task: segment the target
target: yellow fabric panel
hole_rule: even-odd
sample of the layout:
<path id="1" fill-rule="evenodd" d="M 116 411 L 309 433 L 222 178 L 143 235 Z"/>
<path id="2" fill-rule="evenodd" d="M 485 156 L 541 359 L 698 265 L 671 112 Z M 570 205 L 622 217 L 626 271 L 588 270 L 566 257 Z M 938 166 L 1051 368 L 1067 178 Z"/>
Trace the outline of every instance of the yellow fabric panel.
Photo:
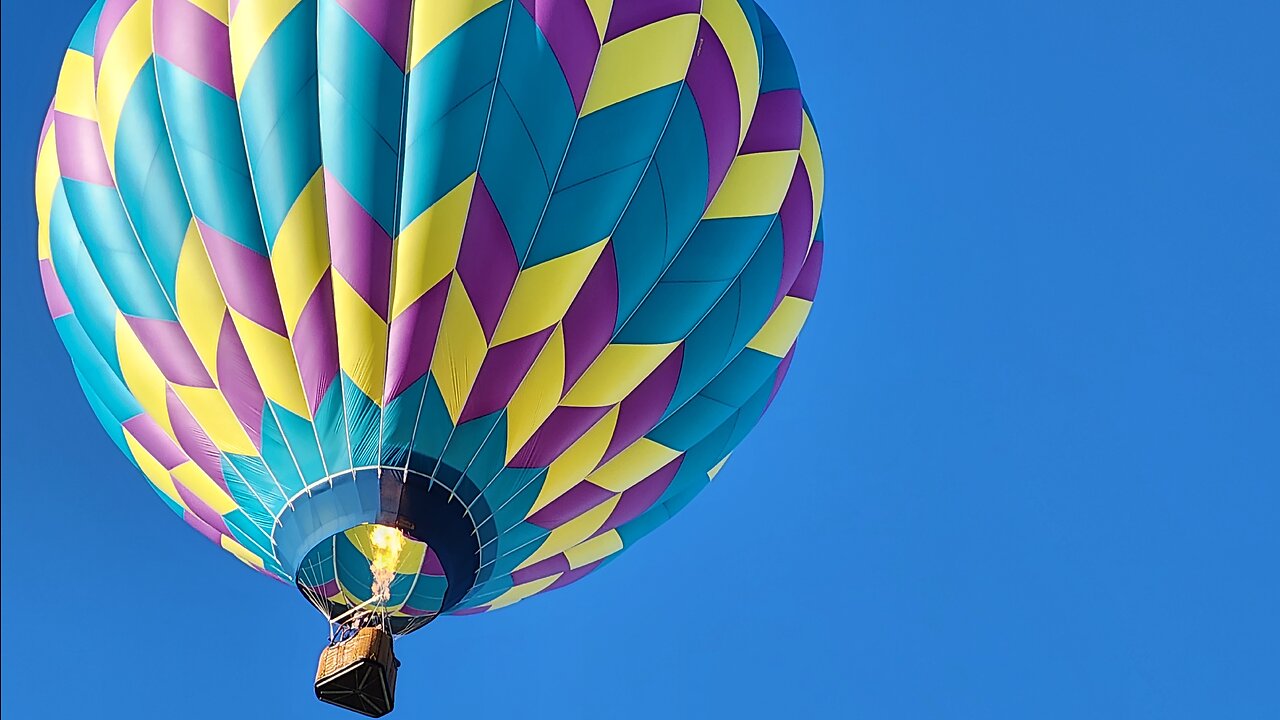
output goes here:
<path id="1" fill-rule="evenodd" d="M 245 548 L 234 539 L 225 535 L 220 535 L 220 541 L 221 547 L 231 553 L 236 557 L 247 565 L 261 570 L 265 567 L 262 559 Z"/>
<path id="2" fill-rule="evenodd" d="M 420 0 L 413 3 L 413 16 L 411 22 L 412 35 L 410 40 L 409 61 L 407 67 L 412 68 L 444 39 L 471 19 L 496 3 L 500 0 L 433 0 L 424 2 Z"/>
<path id="3" fill-rule="evenodd" d="M 723 183 L 718 190 L 712 203 L 704 215 L 705 219 L 761 216 L 773 214 L 779 210 L 792 179 L 799 154 L 794 150 L 783 150 L 736 156 Z"/>
<path id="4" fill-rule="evenodd" d="M 794 343 L 811 309 L 812 301 L 786 295 L 763 326 L 748 344 L 749 348 L 777 357 L 784 357 Z"/>
<path id="5" fill-rule="evenodd" d="M 253 322 L 233 309 L 229 309 L 230 313 L 260 386 L 267 397 L 300 417 L 311 419 L 292 349 L 289 339 Z"/>
<path id="6" fill-rule="evenodd" d="M 700 20 L 699 15 L 690 13 L 675 16 L 636 29 L 603 45 L 580 115 L 584 116 L 640 94 L 684 79 L 691 59 Z"/>
<path id="7" fill-rule="evenodd" d="M 474 173 L 411 222 L 400 235 L 395 244 L 393 269 L 395 273 L 391 317 L 395 318 L 427 291 L 455 269 L 476 177 Z"/>
<path id="8" fill-rule="evenodd" d="M 366 523 L 349 528 L 343 533 L 350 542 L 354 545 L 357 550 L 367 558 L 371 556 L 372 552 L 372 547 L 369 537 L 372 527 L 370 524 Z"/>
<path id="9" fill-rule="evenodd" d="M 563 328 L 557 326 L 517 389 L 507 407 L 507 433 L 506 460 L 510 461 L 555 409 L 559 402 L 564 380 L 565 366 L 565 354 Z"/>
<path id="10" fill-rule="evenodd" d="M 191 4 L 203 10 L 210 15 L 216 18 L 225 25 L 229 22 L 229 4 L 227 0 L 186 0 Z"/>
<path id="11" fill-rule="evenodd" d="M 608 490 L 619 493 L 635 485 L 680 455 L 681 451 L 676 450 L 644 437 L 624 449 L 599 468 L 587 476 L 592 483 Z"/>
<path id="12" fill-rule="evenodd" d="M 271 249 L 270 258 L 277 289 L 288 332 L 292 333 L 302 312 L 330 263 L 328 232 L 323 180 L 324 170 L 319 169 L 295 201 L 287 214 Z"/>
<path id="13" fill-rule="evenodd" d="M 180 322 L 212 378 L 217 382 L 217 350 L 220 333 L 226 310 L 226 305 L 197 226 L 193 219 L 189 225 L 178 260 L 175 295 L 176 309 Z"/>
<path id="14" fill-rule="evenodd" d="M 442 318 L 438 337 L 432 360 L 431 370 L 451 418 L 456 424 L 486 354 L 487 344 L 481 324 L 462 282 L 455 272 L 452 279 Z"/>
<path id="15" fill-rule="evenodd" d="M 425 558 L 427 544 L 408 539 L 399 558 L 395 572 L 404 575 L 416 575 L 419 571 Z"/>
<path id="16" fill-rule="evenodd" d="M 253 0 L 240 2 L 229 24 L 229 36 L 235 86 L 238 93 L 243 90 L 247 78 L 259 54 L 271 35 L 283 20 L 301 0 Z"/>
<path id="17" fill-rule="evenodd" d="M 550 464 L 538 497 L 526 516 L 531 516 L 583 480 L 599 463 L 607 449 L 614 432 L 620 408 L 615 406 L 603 417 Z"/>
<path id="18" fill-rule="evenodd" d="M 730 457 L 727 455 L 708 471 L 708 479 L 713 480 L 723 468 Z"/>
<path id="19" fill-rule="evenodd" d="M 591 14 L 600 40 L 602 43 L 606 32 L 609 18 L 612 10 L 613 0 L 585 0 Z"/>
<path id="20" fill-rule="evenodd" d="M 623 549 L 624 545 L 619 534 L 615 529 L 589 539 L 564 551 L 571 569 L 576 569 L 602 559 Z"/>
<path id="21" fill-rule="evenodd" d="M 173 433 L 166 406 L 166 391 L 167 383 L 161 371 L 149 355 L 123 316 L 117 312 L 116 319 L 116 342 L 120 365 L 124 381 L 131 392 L 148 415 L 153 419 L 172 437 Z"/>
<path id="22" fill-rule="evenodd" d="M 150 482 L 154 486 L 169 498 L 182 507 L 188 509 L 177 492 L 169 473 L 133 436 L 128 429 L 124 429 L 126 444 L 139 468 Z"/>
<path id="23" fill-rule="evenodd" d="M 206 503 L 216 512 L 220 515 L 225 515 L 239 508 L 235 501 L 214 482 L 195 462 L 188 460 L 169 472 L 190 491 Z"/>
<path id="24" fill-rule="evenodd" d="M 517 569 L 524 568 L 556 555 L 583 542 L 601 528 L 618 504 L 620 496 L 614 496 L 565 524 L 553 529 L 536 552 L 519 565 Z"/>
<path id="25" fill-rule="evenodd" d="M 737 86 L 741 116 L 739 145 L 744 139 L 754 112 L 760 89 L 760 60 L 750 24 L 737 0 L 704 0 L 702 14 L 725 47 Z"/>
<path id="26" fill-rule="evenodd" d="M 93 57 L 74 50 L 68 50 L 64 57 L 59 76 L 55 98 L 55 107 L 57 111 L 96 120 L 97 112 L 93 73 Z"/>
<path id="27" fill-rule="evenodd" d="M 387 358 L 387 325 L 382 319 L 347 282 L 341 275 L 335 272 L 333 278 L 334 301 L 340 366 L 362 391 L 377 404 L 381 404 Z"/>
<path id="28" fill-rule="evenodd" d="M 115 170 L 114 148 L 120 116 L 127 97 L 143 67 L 152 54 L 151 0 L 138 0 L 125 14 L 111 35 L 103 52 L 97 80 L 97 98 L 99 125 L 108 164 L 113 174 Z"/>
<path id="29" fill-rule="evenodd" d="M 602 407 L 620 402 L 664 360 L 676 349 L 680 342 L 662 344 L 609 344 L 575 383 L 563 400 L 563 405 L 583 407 Z"/>
<path id="30" fill-rule="evenodd" d="M 802 134 L 800 151 L 800 155 L 805 164 L 812 190 L 814 206 L 813 215 L 813 225 L 815 234 L 819 219 L 824 193 L 825 171 L 816 132 L 810 117 L 806 111 L 803 116 Z"/>
<path id="31" fill-rule="evenodd" d="M 561 572 L 551 576 L 513 587 L 492 601 L 488 604 L 491 609 L 498 609 L 517 602 L 540 592 L 548 587 L 561 577 Z"/>
<path id="32" fill-rule="evenodd" d="M 214 388 L 200 388 L 180 386 L 172 386 L 183 405 L 201 427 L 213 443 L 223 452 L 256 457 L 259 453 L 220 391 Z"/>
<path id="33" fill-rule="evenodd" d="M 608 242 L 607 238 L 585 248 L 547 261 L 522 271 L 517 278 L 492 340 L 494 346 L 533 334 L 561 321 Z"/>
<path id="34" fill-rule="evenodd" d="M 52 208 L 52 201 L 60 176 L 56 147 L 55 126 L 51 124 L 37 158 L 36 169 L 35 194 L 38 225 L 38 259 L 51 259 L 50 232 L 49 224 Z"/>

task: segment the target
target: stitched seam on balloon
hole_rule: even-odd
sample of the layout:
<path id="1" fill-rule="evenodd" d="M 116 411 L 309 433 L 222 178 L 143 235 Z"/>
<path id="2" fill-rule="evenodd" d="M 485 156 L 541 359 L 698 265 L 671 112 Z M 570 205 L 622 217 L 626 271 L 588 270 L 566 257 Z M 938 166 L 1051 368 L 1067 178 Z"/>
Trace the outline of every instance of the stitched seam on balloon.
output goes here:
<path id="1" fill-rule="evenodd" d="M 243 115 L 240 111 L 243 88 L 237 86 L 234 100 L 237 112 L 237 118 L 240 128 L 240 137 L 244 151 L 250 186 L 255 200 L 254 212 L 258 219 L 263 234 L 264 244 L 266 244 L 267 233 L 265 224 L 260 211 L 259 195 L 252 159 L 249 152 L 248 139 L 245 134 Z M 309 489 L 306 473 L 302 471 L 300 464 L 275 410 L 270 399 L 267 397 L 267 405 L 280 428 L 282 440 L 294 463 L 303 482 L 304 489 Z M 303 393 L 305 403 L 305 387 L 302 382 L 301 367 L 296 355 L 292 335 L 289 331 L 286 323 L 284 338 L 289 342 L 290 354 L 294 361 L 294 369 L 298 384 Z M 316 449 L 327 478 L 331 476 L 323 450 L 323 446 L 315 424 L 315 418 L 311 417 L 310 422 L 316 442 Z M 255 57 L 255 61 L 270 43 L 270 39 L 289 18 L 292 14 L 298 11 L 302 4 L 300 3 L 288 12 L 268 37 L 266 43 L 259 50 L 259 55 Z M 272 247 L 267 247 L 268 264 L 273 282 L 273 288 L 276 292 L 277 303 L 279 303 L 278 285 L 275 281 L 275 269 L 270 263 L 270 259 L 273 252 Z M 267 134 L 268 137 L 279 124 L 280 118 L 276 118 L 276 123 Z M 275 524 L 272 529 L 272 539 L 274 543 L 274 528 L 280 524 L 278 515 Z M 245 77 L 246 84 L 252 73 L 252 65 Z M 286 507 L 292 509 L 292 499 L 287 502 Z M 234 52 L 231 56 L 233 68 L 235 63 Z M 323 170 L 323 157 L 321 156 L 320 170 Z M 318 112 L 318 96 L 317 98 L 317 114 Z M 345 394 L 341 395 L 345 401 Z M 298 198 L 294 198 L 295 204 Z"/>
<path id="2" fill-rule="evenodd" d="M 400 222 L 403 207 L 403 194 L 399 191 L 404 177 L 410 71 L 409 63 L 415 18 L 415 6 L 418 0 L 409 0 L 409 22 L 407 33 L 399 115 L 395 190 L 391 229 L 391 239 L 387 301 L 386 331 L 387 335 L 382 374 L 382 397 L 375 400 L 379 410 L 379 422 L 377 459 L 381 467 L 385 459 L 386 421 L 386 405 L 391 401 L 387 398 L 388 376 L 390 364 L 390 350 L 392 315 L 398 266 L 396 252 L 401 237 Z M 409 593 L 416 586 L 417 578 L 416 574 Z M 407 474 L 402 473 L 402 481 L 407 483 Z M 407 457 L 411 457 L 411 447 L 407 451 Z"/>
<path id="3" fill-rule="evenodd" d="M 161 281 L 150 256 L 138 233 L 132 214 L 120 191 L 118 178 L 113 164 L 111 170 L 115 191 L 122 211 L 130 227 L 130 230 L 141 254 L 154 278 L 161 293 L 173 314 L 178 326 L 182 331 L 189 343 L 190 339 L 187 333 L 187 329 L 181 324 L 174 299 L 171 297 Z M 156 80 L 156 99 L 161 111 L 162 120 L 165 120 L 163 103 L 160 99 L 159 82 L 156 59 L 158 57 L 155 53 L 154 42 L 154 27 L 153 25 L 151 36 L 152 44 L 150 60 L 152 67 L 152 73 Z M 176 170 L 177 166 L 176 157 L 173 156 L 172 140 L 169 136 L 167 123 L 164 127 L 164 133 L 166 141 L 169 146 L 171 155 L 174 159 L 175 169 L 178 175 L 179 185 L 182 187 L 184 194 L 188 201 L 188 208 L 191 212 L 191 216 L 194 221 L 195 216 L 194 212 L 190 206 L 189 198 L 186 194 L 186 188 L 181 176 L 180 171 Z M 201 362 L 204 367 L 206 372 L 210 375 L 210 379 L 221 394 L 220 383 L 214 380 L 215 373 L 209 372 L 210 368 L 205 363 L 202 357 Z M 194 420 L 195 416 L 190 410 L 178 394 L 179 393 L 173 392 L 178 401 Z M 231 465 L 239 477 L 244 481 L 246 486 L 252 490 L 252 487 L 236 467 L 228 461 L 226 464 Z M 272 480 L 280 491 L 283 498 L 286 494 L 276 478 L 270 473 L 270 469 L 267 468 Z M 92 263 L 92 256 L 87 253 L 87 245 L 86 252 L 93 266 L 100 279 L 102 278 L 102 272 L 96 263 Z M 75 222 L 78 229 L 80 224 L 73 210 L 70 214 L 72 221 Z M 194 462 L 182 447 L 175 442 L 175 444 L 182 453 L 187 456 L 189 461 Z M 143 349 L 154 364 L 155 360 L 151 355 L 150 351 L 144 346 Z M 259 528 L 271 538 L 271 534 L 267 528 Z M 166 388 L 172 387 L 172 383 L 165 377 Z M 113 301 L 117 303 L 117 311 L 123 315 L 123 312 L 119 310 L 118 301 L 112 296 Z M 254 495 L 261 503 L 261 498 L 254 491 Z M 101 143 L 101 129 L 99 124 L 99 139 Z M 135 85 L 141 74 L 133 80 Z M 270 555 L 278 561 L 273 551 Z M 83 243 L 83 232 L 80 233 Z M 261 550 L 261 546 L 254 542 Z M 265 502 L 263 504 L 264 510 L 266 507 Z M 219 454 L 224 455 L 220 449 Z M 208 432 L 202 427 L 202 431 Z M 124 387 L 128 388 L 127 382 Z M 96 92 L 96 82 L 95 84 L 95 94 Z M 156 150 L 158 155 L 159 149 Z M 125 381 L 121 378 L 122 383 Z M 264 460 L 264 468 L 266 464 Z"/>
<path id="4" fill-rule="evenodd" d="M 757 244 L 751 255 L 739 270 L 733 279 L 710 306 L 708 310 L 695 322 L 693 327 L 685 336 L 681 341 L 682 342 L 687 339 L 718 306 L 721 301 L 728 293 L 757 254 L 767 238 L 769 233 L 777 222 L 779 215 L 778 213 L 774 213 L 772 218 L 768 227 L 762 235 L 760 240 Z M 704 209 L 703 217 L 700 217 L 698 221 L 690 231 L 682 243 L 676 253 L 663 269 L 658 278 L 653 284 L 633 310 L 628 315 L 627 319 L 623 321 L 610 339 L 611 344 L 618 336 L 625 327 L 627 322 L 631 319 L 641 306 L 643 305 L 644 301 L 661 282 L 662 278 L 666 275 L 669 270 L 683 252 L 688 246 L 689 241 L 694 235 L 704 219 L 706 210 Z M 516 497 L 540 476 L 536 476 L 519 489 L 505 502 L 493 511 L 495 513 Z M 540 540 L 536 539 L 527 542 L 516 548 L 513 548 L 497 558 L 491 561 L 487 565 L 491 565 L 495 563 L 502 557 L 506 557 L 515 552 L 525 547 L 534 542 L 539 542 Z M 707 203 L 707 208 L 709 208 L 718 194 L 720 190 L 724 185 L 723 180 L 714 193 L 711 202 Z M 521 523 L 516 523 L 516 524 L 498 534 L 499 537 L 505 532 L 509 531 Z M 718 426 L 698 440 L 699 442 L 706 437 L 719 428 Z M 670 416 L 671 413 L 664 413 L 663 417 L 658 421 L 660 422 Z M 722 367 L 716 376 L 717 378 L 727 365 Z M 735 154 L 734 161 L 735 163 L 741 155 Z M 686 400 L 680 407 L 683 407 L 690 400 Z M 735 358 L 743 352 L 739 350 L 739 353 L 735 355 Z M 739 144 L 739 152 L 741 148 L 741 138 Z M 797 164 L 799 163 L 799 159 L 797 157 Z M 745 133 L 741 136 L 745 138 Z M 656 154 L 656 145 L 655 147 L 655 156 Z M 732 165 L 731 163 L 730 170 L 731 172 Z M 621 224 L 621 218 L 618 223 Z M 648 433 L 646 435 L 641 437 L 647 437 Z M 696 442 L 690 446 L 696 445 Z M 544 476 L 545 472 L 540 474 Z M 625 208 L 623 213 L 625 216 Z M 573 390 L 571 386 L 570 391 Z"/>
<path id="5" fill-rule="evenodd" d="M 154 15 L 155 10 L 153 6 L 152 49 L 153 65 L 156 81 L 156 95 L 158 104 L 160 108 L 164 135 L 174 161 L 175 171 L 193 222 L 196 220 L 196 214 L 187 185 L 182 173 L 181 163 L 178 161 L 176 149 L 171 136 L 168 130 L 169 126 L 162 85 L 159 75 L 159 64 L 154 60 L 161 58 L 156 52 L 155 46 Z M 267 506 L 257 491 L 236 465 L 228 459 L 225 464 L 233 469 L 244 485 L 266 510 Z M 264 459 L 262 463 L 264 470 L 280 492 L 282 497 L 287 499 L 287 495 L 273 471 Z M 226 301 L 225 293 L 218 278 L 216 271 L 213 271 L 215 285 L 224 305 L 230 307 Z M 212 261 L 208 259 L 207 246 L 204 242 L 203 234 L 197 223 L 195 232 L 201 237 L 201 246 L 212 269 Z M 278 516 L 273 516 L 273 526 L 266 528 L 260 528 L 274 544 L 274 524 Z M 215 387 L 221 395 L 222 393 L 220 381 L 214 380 Z M 254 374 L 255 383 L 257 381 L 257 373 L 250 363 L 250 369 Z M 272 556 L 279 564 L 279 558 L 272 547 Z M 236 333 L 238 342 L 239 331 L 234 327 L 234 321 L 232 328 Z M 225 457 L 226 454 L 219 449 L 219 454 Z M 185 406 L 180 396 L 177 400 Z M 210 376 L 213 380 L 215 373 L 210 372 Z M 188 411 L 194 420 L 196 416 Z M 206 372 L 210 369 L 206 366 Z M 202 431 L 208 432 L 202 427 Z"/>
<path id="6" fill-rule="evenodd" d="M 475 174 L 479 182 L 478 172 L 482 161 L 498 86 L 498 80 L 501 75 L 514 7 L 515 0 L 509 0 L 508 12 L 501 45 L 483 131 L 477 155 Z M 431 371 L 429 369 L 423 378 L 423 388 L 402 472 L 407 474 L 412 458 L 418 430 L 429 384 Z M 435 476 L 448 445 L 448 438 L 432 470 L 428 475 L 428 487 L 436 483 Z M 433 347 L 433 355 L 438 349 L 440 336 L 444 329 L 443 320 L 437 329 L 436 341 Z M 467 221 L 470 217 L 470 197 L 468 207 L 462 226 L 464 235 Z M 455 498 L 454 490 L 441 483 Z M 448 293 L 455 292 L 451 282 Z M 449 431 L 451 439 L 456 425 Z M 473 184 L 472 197 L 476 191 Z M 446 307 L 448 299 L 446 295 Z"/>
<path id="7" fill-rule="evenodd" d="M 520 270 L 523 271 L 537 241 L 542 224 L 557 192 L 587 182 L 593 178 L 588 178 L 563 188 L 557 187 L 559 178 L 567 161 L 578 126 L 582 116 L 578 115 L 575 119 L 573 128 L 571 132 L 554 180 L 549 190 L 548 196 L 533 232 L 528 246 L 520 263 Z M 649 167 L 651 166 L 676 110 L 682 93 L 686 85 L 686 81 L 683 77 L 679 82 L 672 104 L 654 146 L 638 179 L 607 237 L 611 237 L 620 225 L 627 210 L 630 206 L 643 183 Z M 487 444 L 501 421 L 507 414 L 507 408 L 504 407 L 483 440 L 477 446 L 463 473 L 467 471 Z M 491 477 L 479 491 L 476 497 L 476 501 L 487 491 L 506 468 L 504 466 Z M 541 473 L 524 484 L 520 489 L 505 500 L 499 508 L 504 507 L 521 492 L 529 487 L 532 482 L 546 473 Z M 588 94 L 596 76 L 595 71 L 598 66 L 599 58 L 599 52 L 585 91 Z M 511 296 L 509 295 L 504 303 L 503 310 L 499 317 L 499 324 L 509 305 Z M 695 43 L 689 47 L 690 65 L 694 56 L 697 37 L 695 33 Z M 548 346 L 544 345 L 535 356 L 534 365 L 546 350 Z M 492 510 L 489 518 L 479 522 L 472 522 L 478 527 L 492 517 L 498 510 Z M 466 514 L 470 516 L 471 508 L 475 501 L 474 500 L 465 507 Z M 535 433 L 530 440 L 536 446 L 539 436 Z M 637 163 L 631 163 L 620 167 L 628 167 Z M 702 8 L 700 2 L 699 13 L 700 17 Z M 622 168 L 614 168 L 611 172 Z M 568 393 L 562 393 L 561 400 L 563 396 Z M 686 77 L 688 71 L 686 66 Z"/>

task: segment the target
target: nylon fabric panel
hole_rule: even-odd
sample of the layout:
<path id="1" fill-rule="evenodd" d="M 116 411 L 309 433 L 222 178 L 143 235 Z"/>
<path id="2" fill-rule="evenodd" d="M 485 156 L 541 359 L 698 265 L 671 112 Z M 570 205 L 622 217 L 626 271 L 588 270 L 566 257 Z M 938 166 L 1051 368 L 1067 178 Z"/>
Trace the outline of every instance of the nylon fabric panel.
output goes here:
<path id="1" fill-rule="evenodd" d="M 418 543 L 396 569 L 389 610 L 399 632 L 412 631 L 440 613 L 481 613 L 572 584 L 598 570 L 688 504 L 716 475 L 780 390 L 814 299 L 825 247 L 821 217 L 825 178 L 818 136 L 789 52 L 776 27 L 751 0 L 574 0 L 418 0 L 107 0 L 94 5 L 69 44 L 41 136 L 36 166 L 37 254 L 46 303 L 92 412 L 165 504 L 204 537 L 255 569 L 301 587 L 321 612 L 331 615 L 372 596 L 367 523 L 399 521 L 426 486 L 457 514 L 459 539 L 476 543 L 464 587 L 444 574 L 452 556 Z"/>

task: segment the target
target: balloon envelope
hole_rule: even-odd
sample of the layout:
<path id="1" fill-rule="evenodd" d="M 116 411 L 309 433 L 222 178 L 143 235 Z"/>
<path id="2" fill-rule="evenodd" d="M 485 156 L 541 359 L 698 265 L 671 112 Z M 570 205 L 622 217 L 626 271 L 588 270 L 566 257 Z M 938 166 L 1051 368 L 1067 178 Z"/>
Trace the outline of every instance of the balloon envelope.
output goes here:
<path id="1" fill-rule="evenodd" d="M 822 160 L 791 58 L 773 23 L 749 0 L 502 0 L 98 0 L 70 42 L 41 139 L 37 170 L 40 266 L 49 308 L 88 401 L 111 437 L 175 513 L 247 564 L 298 587 L 330 618 L 371 597 L 371 526 L 398 525 L 410 539 L 395 568 L 389 605 L 396 631 L 409 632 L 441 613 L 479 613 L 576 582 L 669 518 L 706 486 L 773 399 L 814 296 L 821 262 Z"/>

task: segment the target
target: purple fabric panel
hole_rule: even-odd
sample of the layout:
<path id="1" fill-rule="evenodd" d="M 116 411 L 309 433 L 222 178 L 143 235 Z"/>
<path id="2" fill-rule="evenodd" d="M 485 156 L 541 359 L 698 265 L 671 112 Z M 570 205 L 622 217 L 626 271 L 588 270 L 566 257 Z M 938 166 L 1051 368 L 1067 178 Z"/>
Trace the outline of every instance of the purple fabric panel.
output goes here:
<path id="1" fill-rule="evenodd" d="M 59 168 L 62 177 L 110 187 L 115 187 L 102 144 L 98 124 L 91 120 L 61 112 L 55 112 L 55 138 Z"/>
<path id="2" fill-rule="evenodd" d="M 795 150 L 800 147 L 803 116 L 801 93 L 798 89 L 785 89 L 766 93 L 759 96 L 756 108 L 740 151 L 744 154 L 770 151 Z"/>
<path id="3" fill-rule="evenodd" d="M 438 556 L 432 548 L 428 547 L 425 552 L 423 561 L 420 568 L 420 574 L 437 577 L 445 577 L 445 572 Z"/>
<path id="4" fill-rule="evenodd" d="M 229 97 L 235 98 L 228 29 L 222 22 L 186 0 L 155 0 L 153 37 L 156 54 Z"/>
<path id="5" fill-rule="evenodd" d="M 510 574 L 514 585 L 519 585 L 567 571 L 571 568 L 565 554 L 558 554 L 524 568 L 515 570 Z"/>
<path id="6" fill-rule="evenodd" d="M 179 495 L 190 510 L 199 518 L 222 534 L 232 536 L 223 518 L 210 506 L 185 486 L 176 477 L 170 476 Z"/>
<path id="7" fill-rule="evenodd" d="M 701 50 L 692 60 L 687 76 L 687 84 L 697 104 L 702 120 L 708 148 L 709 176 L 706 204 L 709 205 L 725 176 L 737 152 L 741 118 L 735 77 L 726 51 L 718 37 L 706 21 L 702 19 L 699 31 Z"/>
<path id="8" fill-rule="evenodd" d="M 585 96 L 600 48 L 600 43 L 593 18 L 584 0 L 520 0 L 523 6 L 534 20 L 549 44 L 561 68 L 570 89 L 576 108 L 580 110 Z"/>
<path id="9" fill-rule="evenodd" d="M 550 336 L 554 328 L 547 328 L 534 334 L 491 348 L 484 359 L 473 386 L 458 420 L 460 424 L 506 407 Z"/>
<path id="10" fill-rule="evenodd" d="M 166 388 L 166 407 L 171 425 L 178 443 L 187 456 L 224 490 L 229 493 L 229 489 L 224 479 L 220 451 L 171 388 Z"/>
<path id="11" fill-rule="evenodd" d="M 774 384 L 770 397 L 766 405 L 766 410 L 771 405 L 779 390 L 791 365 L 795 351 L 796 344 L 794 343 L 782 360 L 776 372 Z"/>
<path id="12" fill-rule="evenodd" d="M 792 296 L 812 301 L 816 295 L 823 257 L 824 241 L 814 241 L 811 246 L 802 268 L 794 283 L 786 294 Z"/>
<path id="13" fill-rule="evenodd" d="M 549 417 L 512 459 L 508 466 L 518 468 L 534 468 L 547 466 L 602 417 L 607 413 L 609 407 L 568 407 L 562 406 L 556 408 Z"/>
<path id="14" fill-rule="evenodd" d="M 50 259 L 46 258 L 39 261 L 42 284 L 47 305 L 51 316 L 55 319 L 72 313 L 72 308 L 63 288 L 55 272 Z"/>
<path id="15" fill-rule="evenodd" d="M 604 40 L 608 42 L 613 39 L 636 29 L 676 15 L 687 13 L 696 13 L 700 11 L 700 0 L 616 0 L 611 10 Z"/>
<path id="16" fill-rule="evenodd" d="M 330 243 L 333 267 L 384 321 L 387 314 L 392 255 L 392 241 L 389 235 L 326 169 L 324 174 Z"/>
<path id="17" fill-rule="evenodd" d="M 221 534 L 218 530 L 207 523 L 197 515 L 189 511 L 183 511 L 183 517 L 184 521 L 199 532 L 209 540 L 216 544 L 221 544 L 220 540 Z"/>
<path id="18" fill-rule="evenodd" d="M 340 592 L 341 589 L 336 580 L 331 580 L 319 586 L 309 586 L 317 593 L 326 598 L 336 595 Z"/>
<path id="19" fill-rule="evenodd" d="M 398 610 L 406 615 L 418 617 L 433 615 L 438 614 L 438 610 L 424 610 L 405 605 Z"/>
<path id="20" fill-rule="evenodd" d="M 38 152 L 42 150 L 49 131 L 53 124 L 54 111 L 55 103 L 51 101 L 44 117 L 40 133 L 40 137 L 37 148 Z"/>
<path id="21" fill-rule="evenodd" d="M 615 494 L 584 479 L 576 485 L 528 518 L 527 522 L 548 530 L 558 527 L 572 520 L 609 499 Z"/>
<path id="22" fill-rule="evenodd" d="M 673 396 L 680 374 L 684 349 L 682 344 L 665 360 L 620 403 L 618 419 L 613 436 L 600 464 L 604 464 L 654 428 L 667 408 Z"/>
<path id="23" fill-rule="evenodd" d="M 201 359 L 192 345 L 183 327 L 176 321 L 126 316 L 125 320 L 137 336 L 141 344 L 159 368 L 165 379 L 174 384 L 194 387 L 213 388 L 214 384 Z"/>
<path id="24" fill-rule="evenodd" d="M 413 303 L 391 322 L 389 327 L 387 371 L 384 404 L 395 398 L 429 371 L 438 334 L 444 306 L 449 290 L 451 276 L 446 276 Z"/>
<path id="25" fill-rule="evenodd" d="M 803 266 L 813 228 L 813 197 L 809 179 L 804 163 L 800 161 L 796 166 L 791 183 L 779 211 L 779 221 L 782 231 L 783 259 L 781 276 L 774 303 L 775 309 L 793 285 Z"/>
<path id="26" fill-rule="evenodd" d="M 331 273 L 330 269 L 325 271 L 301 313 L 291 339 L 309 409 L 313 416 L 333 382 L 339 371 L 339 364 Z"/>
<path id="27" fill-rule="evenodd" d="M 229 0 L 228 5 L 228 17 L 233 19 L 238 8 L 240 0 Z"/>
<path id="28" fill-rule="evenodd" d="M 603 562 L 598 560 L 583 566 L 579 568 L 567 571 L 559 578 L 544 590 L 544 592 L 560 589 L 581 579 L 596 569 Z"/>
<path id="29" fill-rule="evenodd" d="M 565 347 L 565 375 L 563 392 L 567 393 L 609 342 L 612 337 L 617 318 L 618 302 L 618 285 L 616 264 L 613 246 L 609 242 L 567 312 L 563 321 L 563 328 Z"/>
<path id="30" fill-rule="evenodd" d="M 93 55 L 94 71 L 95 85 L 100 71 L 100 67 L 106 46 L 128 10 L 135 4 L 137 0 L 106 0 L 101 11 L 95 30 Z"/>
<path id="31" fill-rule="evenodd" d="M 639 516 L 654 504 L 669 486 L 684 459 L 683 455 L 674 459 L 634 486 L 623 492 L 614 510 L 602 526 L 593 536 L 599 535 L 621 526 Z"/>
<path id="32" fill-rule="evenodd" d="M 338 4 L 382 47 L 402 71 L 405 69 L 412 0 L 338 0 Z"/>
<path id="33" fill-rule="evenodd" d="M 205 245 L 218 282 L 230 307 L 254 322 L 282 336 L 287 335 L 269 258 L 221 234 L 198 219 L 197 224 Z"/>
<path id="34" fill-rule="evenodd" d="M 472 615 L 484 613 L 489 609 L 488 605 L 451 611 L 449 614 L 457 616 Z"/>
<path id="35" fill-rule="evenodd" d="M 186 455 L 163 430 L 156 421 L 144 412 L 125 421 L 121 424 L 166 470 L 170 470 L 182 464 L 189 459 Z"/>
<path id="36" fill-rule="evenodd" d="M 257 380 L 246 352 L 228 312 L 224 317 L 218 344 L 216 367 L 220 389 L 234 414 L 244 427 L 255 447 L 261 449 L 261 437 L 262 419 L 265 403 L 265 396 Z"/>
<path id="37" fill-rule="evenodd" d="M 486 339 L 491 340 L 519 271 L 519 265 L 505 225 L 482 179 L 477 177 L 459 253 L 457 269 L 485 334 Z"/>

